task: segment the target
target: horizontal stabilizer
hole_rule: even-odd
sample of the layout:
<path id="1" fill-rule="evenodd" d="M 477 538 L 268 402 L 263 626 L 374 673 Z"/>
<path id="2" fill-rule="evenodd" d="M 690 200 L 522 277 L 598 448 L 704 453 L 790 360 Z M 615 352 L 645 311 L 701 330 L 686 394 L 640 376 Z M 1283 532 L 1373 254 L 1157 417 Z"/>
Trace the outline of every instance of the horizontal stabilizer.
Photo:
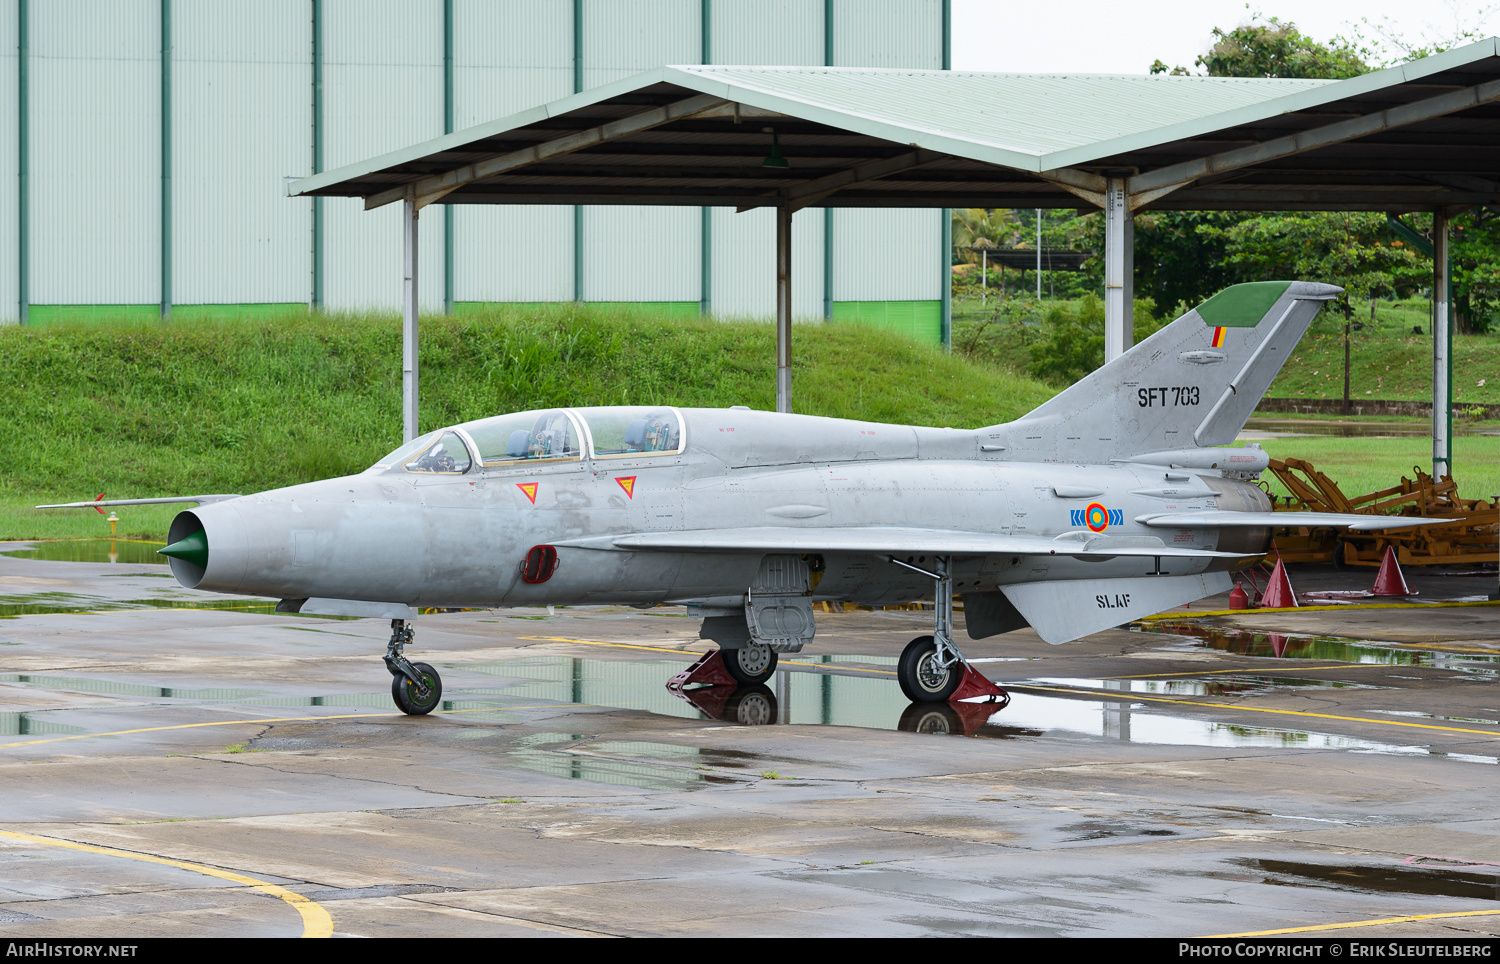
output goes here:
<path id="1" fill-rule="evenodd" d="M 556 543 L 560 546 L 641 550 L 718 551 L 920 553 L 953 556 L 999 554 L 1111 557 L 1124 556 L 1175 558 L 1244 558 L 1244 554 L 1142 544 L 1151 540 L 1123 540 L 1103 539 L 1090 542 L 965 531 L 901 527 L 867 526 L 863 527 L 753 527 L 707 530 L 659 531 Z"/>
<path id="2" fill-rule="evenodd" d="M 60 504 L 39 505 L 34 508 L 92 508 L 116 506 L 186 503 L 207 504 L 241 498 L 240 494 L 210 494 L 200 495 L 156 498 L 84 501 Z"/>
<path id="3" fill-rule="evenodd" d="M 1217 572 L 1192 575 L 1170 575 L 1123 578 L 1029 582 L 1001 587 L 1004 594 L 1046 642 L 1057 645 L 1192 601 L 1230 589 L 1232 581 L 1228 573 Z"/>
<path id="4" fill-rule="evenodd" d="M 1391 516 L 1347 513 L 1303 512 L 1248 512 L 1221 510 L 1139 516 L 1133 521 L 1154 528 L 1300 527 L 1344 527 L 1359 531 L 1370 531 L 1447 523 L 1452 519 Z"/>

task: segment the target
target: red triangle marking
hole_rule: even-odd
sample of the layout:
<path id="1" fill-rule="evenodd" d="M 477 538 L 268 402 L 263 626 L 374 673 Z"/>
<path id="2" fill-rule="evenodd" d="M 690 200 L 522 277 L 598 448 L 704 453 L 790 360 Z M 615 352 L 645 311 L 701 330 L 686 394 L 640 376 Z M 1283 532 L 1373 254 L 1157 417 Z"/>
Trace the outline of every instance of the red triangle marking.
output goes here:
<path id="1" fill-rule="evenodd" d="M 522 491 L 533 505 L 535 504 L 539 483 L 533 482 L 526 483 L 516 483 L 517 487 Z"/>
<path id="2" fill-rule="evenodd" d="M 627 495 L 627 497 L 633 499 L 633 490 L 637 476 L 631 476 L 629 477 L 617 477 L 615 480 L 621 487 Z"/>

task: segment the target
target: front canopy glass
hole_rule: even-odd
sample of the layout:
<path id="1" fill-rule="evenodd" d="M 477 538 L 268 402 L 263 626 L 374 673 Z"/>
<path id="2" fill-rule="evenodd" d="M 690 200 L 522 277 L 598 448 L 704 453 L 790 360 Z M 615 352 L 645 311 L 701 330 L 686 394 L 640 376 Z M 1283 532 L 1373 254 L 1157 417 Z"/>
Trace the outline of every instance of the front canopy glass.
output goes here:
<path id="1" fill-rule="evenodd" d="M 554 459 L 578 459 L 580 455 L 579 434 L 572 421 L 563 410 L 546 410 L 503 415 L 459 425 L 477 445 L 480 461 L 487 465 Z"/>

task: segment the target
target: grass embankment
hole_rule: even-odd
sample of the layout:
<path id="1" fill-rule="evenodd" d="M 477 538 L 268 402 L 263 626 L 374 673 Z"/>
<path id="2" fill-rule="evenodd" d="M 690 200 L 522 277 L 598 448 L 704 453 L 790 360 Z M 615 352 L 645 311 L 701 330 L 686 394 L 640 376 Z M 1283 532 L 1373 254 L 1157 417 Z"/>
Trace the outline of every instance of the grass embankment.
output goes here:
<path id="1" fill-rule="evenodd" d="M 0 540 L 107 535 L 104 517 L 89 510 L 32 510 L 34 503 L 86 500 L 102 491 L 115 498 L 226 492 L 246 493 L 360 471 L 401 442 L 400 324 L 394 315 L 323 316 L 295 313 L 280 317 L 164 324 L 129 319 L 0 331 L 0 391 L 7 402 L 0 414 Z M 638 404 L 774 407 L 774 331 L 764 323 L 669 320 L 625 311 L 562 305 L 537 308 L 497 308 L 453 318 L 424 318 L 421 345 L 421 425 L 430 428 L 504 412 L 563 405 Z M 976 427 L 1018 417 L 1053 393 L 1037 381 L 863 326 L 799 324 L 793 333 L 794 409 L 803 413 L 916 424 Z M 121 507 L 119 535 L 160 539 L 178 507 Z"/>
<path id="2" fill-rule="evenodd" d="M 1430 474 L 1432 470 L 1432 444 L 1430 438 L 1414 437 L 1375 438 L 1305 437 L 1266 439 L 1258 443 L 1275 459 L 1299 458 L 1311 462 L 1317 469 L 1333 478 L 1346 496 L 1352 497 L 1397 485 L 1401 477 L 1415 480 L 1414 466 Z M 1493 499 L 1500 490 L 1500 436 L 1456 436 L 1453 441 L 1454 477 L 1458 480 L 1460 497 Z M 1263 477 L 1271 483 L 1272 491 L 1279 495 L 1289 494 L 1268 471 Z"/>

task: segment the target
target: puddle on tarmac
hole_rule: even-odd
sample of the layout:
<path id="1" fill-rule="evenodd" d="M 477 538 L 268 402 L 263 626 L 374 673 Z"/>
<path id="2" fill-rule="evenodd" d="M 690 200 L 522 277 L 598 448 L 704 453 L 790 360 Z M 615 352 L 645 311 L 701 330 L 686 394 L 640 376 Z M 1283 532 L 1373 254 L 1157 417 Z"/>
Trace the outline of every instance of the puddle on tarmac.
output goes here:
<path id="1" fill-rule="evenodd" d="M 1249 858 L 1233 861 L 1243 866 L 1268 873 L 1264 883 L 1308 887 L 1333 887 L 1339 889 L 1476 899 L 1488 901 L 1500 900 L 1500 868 L 1489 871 L 1477 870 L 1421 869 L 1409 866 L 1381 866 L 1335 865 Z"/>
<path id="2" fill-rule="evenodd" d="M 1057 679 L 1038 683 L 1087 687 L 1093 693 L 1046 695 L 1016 684 L 1009 704 L 908 704 L 889 671 L 855 672 L 854 667 L 875 662 L 868 657 L 814 657 L 785 664 L 766 686 L 694 688 L 679 697 L 665 687 L 666 680 L 687 666 L 683 660 L 628 661 L 561 656 L 532 656 L 480 664 L 438 662 L 445 678 L 445 697 L 437 712 L 471 724 L 448 734 L 477 748 L 492 737 L 509 764 L 572 779 L 656 789 L 698 787 L 743 778 L 762 768 L 756 755 L 657 743 L 610 740 L 597 735 L 543 732 L 510 743 L 511 726 L 537 722 L 536 710 L 574 706 L 637 710 L 670 717 L 748 725 L 833 725 L 996 740 L 1042 738 L 1182 746 L 1288 749 L 1445 756 L 1455 761 L 1496 765 L 1497 757 L 1457 754 L 1297 729 L 1228 723 L 1188 716 L 1208 711 L 1146 702 L 1143 696 L 1215 696 L 1308 683 L 1296 679 L 1242 680 L 1204 681 Z M 311 696 L 263 695 L 265 690 L 161 687 L 76 677 L 13 674 L 0 676 L 0 682 L 130 697 L 278 707 L 345 707 L 395 715 L 388 691 Z M 48 718 L 71 710 L 0 715 L 0 733 L 71 733 L 82 729 Z M 467 685 L 485 676 L 495 679 L 493 685 Z M 1119 690 L 1118 699 L 1100 695 L 1099 690 Z"/>
<path id="3" fill-rule="evenodd" d="M 16 712 L 0 712 L 0 736 L 29 735 L 65 735 L 85 732 L 84 727 L 52 721 L 35 713 Z"/>
<path id="4" fill-rule="evenodd" d="M 1206 649 L 1242 656 L 1270 658 L 1323 660 L 1348 663 L 1440 668 L 1487 676 L 1500 675 L 1500 654 L 1447 652 L 1439 649 L 1419 649 L 1397 643 L 1363 640 L 1332 636 L 1268 632 L 1206 626 L 1190 622 L 1154 622 L 1133 625 L 1132 631 L 1164 636 L 1192 649 Z"/>
<path id="5" fill-rule="evenodd" d="M 0 674 L 0 684 L 7 683 L 41 687 L 46 689 L 153 698 L 181 699 L 205 702 L 233 700 L 240 701 L 264 695 L 266 690 L 227 688 L 184 688 L 162 687 L 80 677 L 31 674 Z"/>
<path id="6" fill-rule="evenodd" d="M 100 563 L 166 565 L 166 559 L 156 552 L 164 546 L 165 542 L 103 538 L 28 542 L 29 548 L 6 550 L 3 555 L 34 560 Z"/>
<path id="7" fill-rule="evenodd" d="M 589 735 L 547 732 L 524 737 L 507 755 L 512 764 L 528 770 L 554 776 L 612 785 L 624 785 L 653 790 L 676 790 L 695 785 L 737 783 L 742 781 L 712 772 L 710 767 L 724 765 L 707 763 L 721 755 L 693 747 L 653 742 L 600 740 Z"/>
<path id="8" fill-rule="evenodd" d="M 1233 676 L 1227 674 L 1217 678 L 1193 678 L 1168 680 L 1057 678 L 1039 677 L 1029 681 L 1042 684 L 1099 690 L 1118 690 L 1124 692 L 1173 697 L 1203 696 L 1230 697 L 1250 693 L 1263 693 L 1287 689 L 1314 688 L 1359 689 L 1392 689 L 1390 687 L 1361 683 L 1290 677 L 1256 676 Z"/>
<path id="9" fill-rule="evenodd" d="M 1462 723 L 1495 725 L 1500 726 L 1500 720 L 1480 718 L 1459 717 L 1431 714 L 1418 711 L 1403 711 L 1383 709 L 1375 709 L 1368 712 L 1401 717 L 1409 717 Z"/>

